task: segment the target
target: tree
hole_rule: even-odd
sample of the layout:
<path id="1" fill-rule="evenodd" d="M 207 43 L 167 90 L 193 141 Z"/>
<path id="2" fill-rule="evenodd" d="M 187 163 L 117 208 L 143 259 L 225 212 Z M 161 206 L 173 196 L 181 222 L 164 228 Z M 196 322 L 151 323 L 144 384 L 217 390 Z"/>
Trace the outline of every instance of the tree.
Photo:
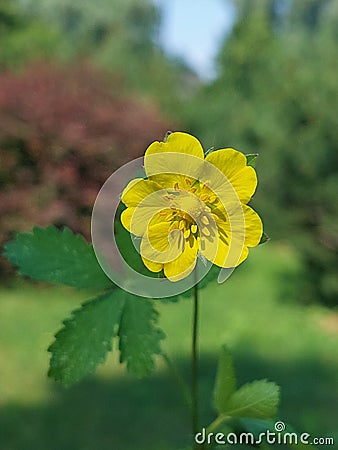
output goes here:
<path id="1" fill-rule="evenodd" d="M 96 65 L 120 76 L 122 81 L 121 88 L 128 90 L 132 89 L 152 97 L 157 98 L 166 110 L 173 110 L 182 84 L 190 74 L 186 67 L 166 57 L 156 41 L 160 22 L 160 14 L 158 9 L 151 0 L 98 0 L 94 1 L 88 0 L 77 2 L 70 0 L 13 0 L 18 9 L 27 20 L 37 20 L 49 26 L 62 36 L 60 40 L 60 54 L 63 60 L 69 61 L 78 60 L 89 60 Z"/>
<path id="2" fill-rule="evenodd" d="M 1 148 L 0 185 L 2 193 L 0 200 L 0 216 L 1 244 L 10 239 L 14 231 L 29 230 L 35 225 L 66 225 L 89 238 L 91 212 L 96 196 L 105 180 L 121 165 L 143 154 L 146 147 L 154 140 L 161 140 L 170 126 L 154 106 L 120 94 L 118 82 L 113 83 L 96 70 L 82 66 L 65 69 L 59 69 L 40 64 L 20 74 L 4 74 L 0 76 L 0 144 Z"/>
<path id="3" fill-rule="evenodd" d="M 30 61 L 42 59 L 51 61 L 53 59 L 63 59 L 64 51 L 66 43 L 61 33 L 56 30 L 56 28 L 36 18 L 25 16 L 17 5 L 12 0 L 0 0 L 0 69 L 16 69 Z"/>
<path id="4" fill-rule="evenodd" d="M 257 202 L 267 225 L 268 234 L 273 238 L 283 238 L 292 242 L 300 251 L 304 261 L 304 281 L 302 295 L 305 300 L 316 298 L 332 305 L 337 304 L 338 288 L 337 274 L 338 232 L 338 206 L 336 201 L 338 156 L 336 136 L 336 121 L 338 80 L 336 76 L 338 69 L 338 45 L 337 32 L 334 26 L 338 19 L 337 3 L 333 1 L 286 2 L 275 0 L 260 1 L 241 1 L 237 21 L 219 56 L 219 76 L 213 83 L 202 90 L 191 106 L 191 111 L 197 111 L 197 105 L 210 105 L 197 116 L 188 111 L 190 126 L 204 136 L 204 141 L 217 147 L 227 142 L 229 146 L 262 154 L 262 163 L 258 167 L 261 183 L 257 198 Z"/>

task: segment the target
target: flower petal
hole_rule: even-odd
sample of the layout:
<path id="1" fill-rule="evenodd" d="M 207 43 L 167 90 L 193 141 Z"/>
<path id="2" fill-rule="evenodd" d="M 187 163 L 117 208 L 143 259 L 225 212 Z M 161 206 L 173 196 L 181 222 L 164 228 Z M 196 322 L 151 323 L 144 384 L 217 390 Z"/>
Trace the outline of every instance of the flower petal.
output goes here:
<path id="1" fill-rule="evenodd" d="M 161 188 L 158 184 L 151 180 L 147 180 L 140 178 L 136 178 L 129 182 L 129 183 L 126 187 L 122 193 L 121 199 L 123 203 L 127 206 L 137 206 L 141 202 L 149 195 L 161 189 Z"/>
<path id="2" fill-rule="evenodd" d="M 203 165 L 204 157 L 203 149 L 199 141 L 193 136 L 186 133 L 176 132 L 169 135 L 166 142 L 153 142 L 148 148 L 145 153 L 144 160 L 144 165 L 147 176 L 156 181 L 163 186 L 168 186 L 165 174 L 177 175 L 181 174 L 187 176 L 197 179 Z"/>
<path id="3" fill-rule="evenodd" d="M 170 152 L 174 152 L 183 153 L 195 156 L 204 159 L 204 154 L 203 149 L 198 139 L 191 135 L 187 133 L 181 132 L 175 132 L 168 135 L 166 142 L 162 142 L 156 141 L 151 144 L 148 148 L 145 153 L 145 160 L 148 155 L 157 153 Z"/>
<path id="4" fill-rule="evenodd" d="M 202 255 L 206 257 L 209 261 L 216 265 L 220 267 L 227 268 L 236 267 L 239 263 L 239 261 L 245 247 L 241 244 L 236 239 L 228 242 L 223 241 L 222 239 L 218 239 L 218 245 L 216 253 L 211 259 L 208 250 L 208 246 L 206 246 L 204 250 L 201 250 Z M 231 241 L 231 247 L 229 246 Z"/>
<path id="5" fill-rule="evenodd" d="M 132 184 L 128 191 L 124 192 L 123 195 L 122 200 L 130 205 L 121 215 L 121 220 L 124 227 L 130 232 L 137 236 L 143 236 L 145 233 L 151 221 L 163 222 L 163 217 L 159 214 L 163 211 L 168 211 L 169 202 L 166 190 L 157 190 L 157 184 L 147 180 L 139 179 L 136 183 Z"/>
<path id="6" fill-rule="evenodd" d="M 201 253 L 210 261 L 217 266 L 227 268 L 236 267 L 244 261 L 248 255 L 248 247 L 254 247 L 259 243 L 263 230 L 261 219 L 257 213 L 250 207 L 242 204 L 238 207 L 229 208 L 228 214 L 222 214 L 222 217 L 218 217 L 216 221 L 218 229 L 218 247 L 215 255 L 215 248 L 207 241 L 203 248 L 201 244 Z"/>
<path id="7" fill-rule="evenodd" d="M 141 255 L 142 259 L 142 260 L 144 264 L 151 272 L 156 272 L 154 273 L 160 272 L 163 268 L 163 264 L 154 262 L 147 259 Z"/>
<path id="8" fill-rule="evenodd" d="M 131 232 L 131 223 L 132 217 L 134 213 L 136 208 L 135 207 L 131 207 L 126 209 L 121 213 L 120 219 L 123 226 L 125 228 L 130 232 Z"/>
<path id="9" fill-rule="evenodd" d="M 154 263 L 162 264 L 170 262 L 176 259 L 182 253 L 184 236 L 183 238 L 183 233 L 176 229 L 177 230 L 169 231 L 170 223 L 161 221 L 163 222 L 153 224 L 148 227 L 148 233 L 143 236 L 141 241 L 140 250 L 142 257 Z"/>
<path id="10" fill-rule="evenodd" d="M 249 255 L 249 251 L 248 247 L 245 246 L 243 249 L 242 253 L 239 259 L 236 264 L 236 267 L 240 265 L 248 256 Z"/>
<path id="11" fill-rule="evenodd" d="M 172 261 L 164 264 L 164 274 L 170 281 L 175 282 L 182 280 L 186 277 L 192 272 L 195 267 L 196 263 L 198 248 L 197 240 L 194 238 L 192 246 L 191 247 L 189 242 L 186 242 L 182 253 L 179 257 Z"/>
<path id="12" fill-rule="evenodd" d="M 245 225 L 245 245 L 249 247 L 254 247 L 258 245 L 262 236 L 263 232 L 263 225 L 261 219 L 257 213 L 250 207 L 246 205 L 242 205 L 244 211 Z"/>
<path id="13" fill-rule="evenodd" d="M 206 156 L 206 161 L 212 164 L 220 170 L 231 184 L 235 190 L 242 203 L 247 203 L 253 195 L 256 189 L 257 183 L 257 178 L 255 170 L 250 166 L 246 166 L 246 156 L 242 153 L 236 150 L 229 148 L 215 151 Z M 219 184 L 221 180 L 213 181 L 214 184 Z"/>

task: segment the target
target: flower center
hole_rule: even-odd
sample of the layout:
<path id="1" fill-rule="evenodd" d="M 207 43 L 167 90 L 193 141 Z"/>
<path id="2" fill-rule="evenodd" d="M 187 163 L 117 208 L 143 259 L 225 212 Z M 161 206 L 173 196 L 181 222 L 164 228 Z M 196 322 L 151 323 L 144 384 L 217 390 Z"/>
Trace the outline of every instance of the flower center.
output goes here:
<path id="1" fill-rule="evenodd" d="M 176 188 L 174 192 L 168 192 L 168 196 L 166 197 L 169 202 L 170 213 L 167 216 L 167 220 L 171 223 L 170 232 L 176 229 L 181 230 L 186 241 L 188 241 L 192 248 L 194 241 L 197 237 L 211 239 L 215 236 L 215 222 L 211 215 L 211 209 L 198 197 L 191 192 L 185 190 L 181 190 Z"/>

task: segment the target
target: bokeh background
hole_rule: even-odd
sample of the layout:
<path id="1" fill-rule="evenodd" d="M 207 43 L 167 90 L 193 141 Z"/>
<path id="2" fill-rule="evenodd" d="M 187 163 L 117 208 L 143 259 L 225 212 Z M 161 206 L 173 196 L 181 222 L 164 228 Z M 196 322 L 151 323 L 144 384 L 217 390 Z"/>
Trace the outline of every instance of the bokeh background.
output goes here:
<path id="1" fill-rule="evenodd" d="M 220 346 L 226 342 L 232 350 L 241 383 L 257 377 L 272 379 L 282 386 L 282 401 L 278 419 L 292 423 L 295 429 L 317 436 L 335 436 L 338 443 L 338 276 L 338 140 L 338 2 L 334 0 L 95 0 L 0 0 L 0 245 L 13 238 L 15 230 L 28 231 L 35 225 L 65 225 L 89 238 L 90 212 L 96 196 L 105 179 L 122 164 L 142 155 L 149 142 L 162 139 L 167 130 L 183 130 L 196 135 L 207 149 L 231 146 L 246 153 L 260 153 L 257 169 L 260 183 L 252 204 L 262 217 L 271 242 L 252 251 L 248 260 L 222 286 L 210 285 L 202 291 L 201 340 L 201 394 L 209 400 L 215 374 L 216 359 Z M 1 258 L 0 319 L 0 450 L 73 450 L 174 450 L 189 445 L 189 417 L 168 370 L 158 360 L 158 370 L 150 379 L 141 381 L 130 378 L 113 354 L 94 376 L 67 391 L 46 378 L 48 363 L 47 348 L 65 316 L 90 295 L 68 289 L 31 283 L 17 278 L 9 264 Z M 164 345 L 188 377 L 190 301 L 184 298 L 179 304 L 160 304 L 161 323 L 169 338 Z M 206 400 L 202 407 L 205 424 L 214 416 Z"/>

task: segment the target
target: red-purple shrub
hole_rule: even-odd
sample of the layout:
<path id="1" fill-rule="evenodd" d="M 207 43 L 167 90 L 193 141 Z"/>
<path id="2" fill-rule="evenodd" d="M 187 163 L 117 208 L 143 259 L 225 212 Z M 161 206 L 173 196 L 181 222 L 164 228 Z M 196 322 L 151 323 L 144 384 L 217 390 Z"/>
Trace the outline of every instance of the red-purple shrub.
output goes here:
<path id="1" fill-rule="evenodd" d="M 90 211 L 97 193 L 106 179 L 122 164 L 142 154 L 149 143 L 154 140 L 161 140 L 170 126 L 153 106 L 119 94 L 119 86 L 108 81 L 94 69 L 82 67 L 64 69 L 42 66 L 36 66 L 21 74 L 0 74 L 0 184 L 1 188 L 0 207 L 0 245 L 10 238 L 14 230 L 28 230 L 34 225 L 44 226 L 48 224 L 66 225 L 89 238 Z"/>

